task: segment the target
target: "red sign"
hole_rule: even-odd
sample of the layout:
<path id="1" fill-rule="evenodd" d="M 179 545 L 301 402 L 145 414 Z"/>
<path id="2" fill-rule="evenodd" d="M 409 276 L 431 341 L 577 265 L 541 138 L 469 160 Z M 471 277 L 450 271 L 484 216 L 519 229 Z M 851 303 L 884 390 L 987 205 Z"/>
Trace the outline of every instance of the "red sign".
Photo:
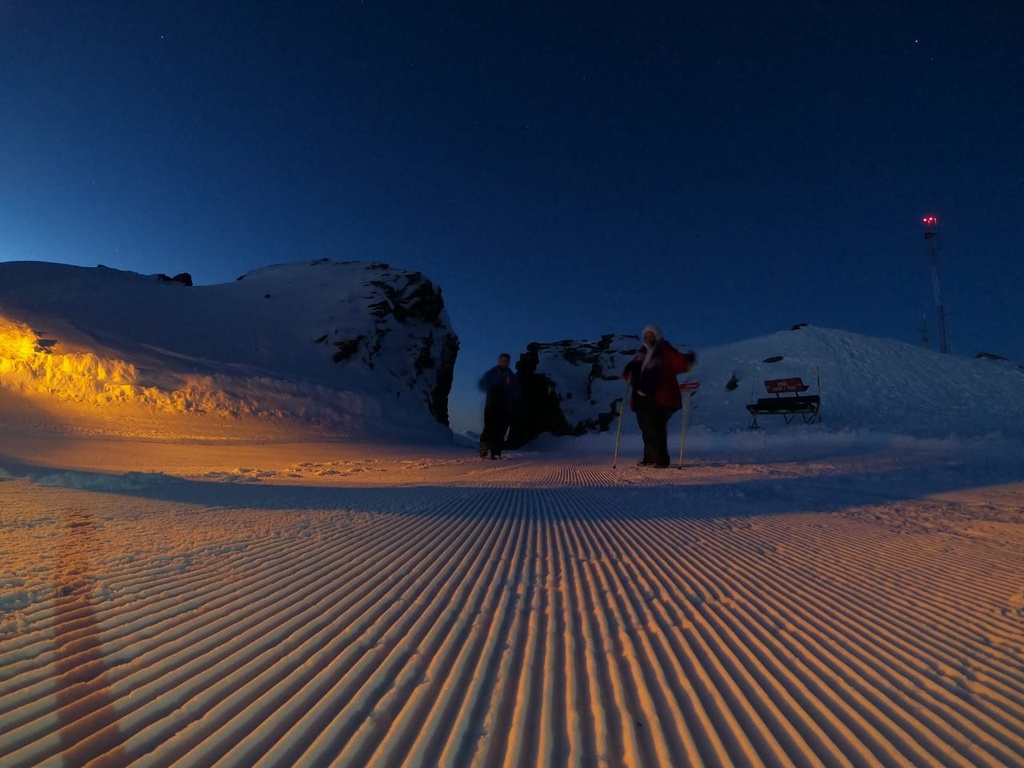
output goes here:
<path id="1" fill-rule="evenodd" d="M 781 379 L 766 380 L 764 383 L 767 393 L 801 392 L 806 391 L 809 387 L 799 378 L 787 378 Z"/>
<path id="2" fill-rule="evenodd" d="M 697 391 L 700 387 L 700 381 L 688 381 L 679 385 L 679 389 L 685 391 Z"/>

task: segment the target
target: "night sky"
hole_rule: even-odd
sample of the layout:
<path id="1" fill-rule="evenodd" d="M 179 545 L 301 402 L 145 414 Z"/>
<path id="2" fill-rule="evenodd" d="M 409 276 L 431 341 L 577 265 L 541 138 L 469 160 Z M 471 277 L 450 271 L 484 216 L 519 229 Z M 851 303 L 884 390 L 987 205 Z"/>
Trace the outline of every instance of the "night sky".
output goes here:
<path id="1" fill-rule="evenodd" d="M 941 219 L 939 271 L 952 353 L 992 352 L 1024 362 L 1022 219 L 1024 215 L 1024 7 L 1020 0 L 813 2 L 354 2 L 0 0 L 0 260 L 36 260 L 172 274 L 188 271 L 198 284 L 228 282 L 262 265 L 308 259 L 373 260 L 422 271 L 440 285 L 462 347 L 451 404 L 456 428 L 472 428 L 480 407 L 472 384 L 503 350 L 518 355 L 529 342 L 636 332 L 656 321 L 676 345 L 709 346 L 760 336 L 804 322 L 920 344 L 938 345 L 931 274 L 920 218 L 933 213 Z"/>

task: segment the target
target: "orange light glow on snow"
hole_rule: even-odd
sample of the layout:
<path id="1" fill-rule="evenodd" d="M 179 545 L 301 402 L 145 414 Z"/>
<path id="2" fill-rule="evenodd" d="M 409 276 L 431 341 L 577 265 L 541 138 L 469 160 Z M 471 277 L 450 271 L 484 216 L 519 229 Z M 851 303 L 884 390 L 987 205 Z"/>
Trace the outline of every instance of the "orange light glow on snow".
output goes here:
<path id="1" fill-rule="evenodd" d="M 87 407 L 92 407 L 130 400 L 138 396 L 134 383 L 137 377 L 136 369 L 130 364 L 123 361 L 102 358 L 90 352 L 56 352 L 44 343 L 28 325 L 0 317 L 0 386 L 30 396 L 44 396 L 66 402 L 74 402 Z"/>

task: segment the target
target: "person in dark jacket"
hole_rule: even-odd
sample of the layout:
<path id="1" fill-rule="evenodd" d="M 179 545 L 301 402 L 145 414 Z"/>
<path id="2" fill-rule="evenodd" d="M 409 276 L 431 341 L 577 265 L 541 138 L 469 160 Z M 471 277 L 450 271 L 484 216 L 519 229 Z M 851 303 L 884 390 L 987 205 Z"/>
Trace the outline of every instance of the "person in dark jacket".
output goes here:
<path id="1" fill-rule="evenodd" d="M 697 358 L 693 352 L 682 353 L 664 339 L 660 327 L 648 324 L 643 330 L 643 346 L 626 366 L 622 377 L 631 383 L 631 406 L 636 415 L 643 438 L 644 452 L 640 465 L 667 468 L 670 462 L 667 445 L 667 423 L 673 413 L 682 407 L 681 395 L 676 377 L 691 370 Z"/>
<path id="2" fill-rule="evenodd" d="M 505 352 L 499 356 L 497 365 L 486 372 L 479 381 L 479 388 L 486 393 L 484 412 L 484 423 L 479 446 L 479 453 L 482 458 L 496 459 L 501 456 L 506 436 L 516 407 L 520 398 L 520 389 L 517 375 L 509 368 L 510 356 Z"/>

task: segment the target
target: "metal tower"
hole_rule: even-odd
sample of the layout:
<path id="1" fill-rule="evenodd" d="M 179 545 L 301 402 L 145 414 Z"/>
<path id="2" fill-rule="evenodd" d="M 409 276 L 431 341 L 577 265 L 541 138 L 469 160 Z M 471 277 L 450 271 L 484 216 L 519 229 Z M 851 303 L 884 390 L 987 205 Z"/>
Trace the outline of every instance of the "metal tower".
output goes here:
<path id="1" fill-rule="evenodd" d="M 935 301 L 940 352 L 948 353 L 948 347 L 946 329 L 946 315 L 940 289 L 938 273 L 938 244 L 936 239 L 939 231 L 939 221 L 936 216 L 930 215 L 921 219 L 924 226 L 924 238 L 928 247 Z"/>

